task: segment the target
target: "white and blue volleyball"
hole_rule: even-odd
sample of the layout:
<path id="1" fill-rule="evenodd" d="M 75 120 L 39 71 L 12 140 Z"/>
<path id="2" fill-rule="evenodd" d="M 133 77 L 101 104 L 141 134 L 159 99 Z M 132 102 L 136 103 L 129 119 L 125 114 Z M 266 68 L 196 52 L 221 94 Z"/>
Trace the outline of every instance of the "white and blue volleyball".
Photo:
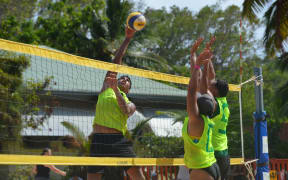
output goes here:
<path id="1" fill-rule="evenodd" d="M 138 31 L 142 30 L 145 26 L 146 24 L 146 20 L 144 16 L 139 12 L 134 12 L 130 13 L 127 19 L 127 26 L 132 29 Z"/>

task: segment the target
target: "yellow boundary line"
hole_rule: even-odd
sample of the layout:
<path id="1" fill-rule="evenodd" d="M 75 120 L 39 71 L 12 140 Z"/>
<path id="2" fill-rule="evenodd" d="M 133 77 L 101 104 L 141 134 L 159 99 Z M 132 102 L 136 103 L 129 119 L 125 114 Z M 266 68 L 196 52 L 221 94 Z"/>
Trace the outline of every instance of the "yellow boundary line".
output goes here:
<path id="1" fill-rule="evenodd" d="M 29 155 L 20 155 L 4 154 L 0 154 L 0 164 L 11 165 L 22 165 L 26 164 L 28 165 L 39 164 L 43 164 L 50 165 L 48 164 L 59 165 L 90 165 L 113 166 L 156 166 L 154 165 L 161 166 L 181 166 L 185 164 L 183 158 L 127 158 L 93 157 L 82 157 L 60 156 L 51 156 Z M 230 158 L 230 164 L 232 165 L 243 164 L 244 161 L 243 158 Z"/>
<path id="2" fill-rule="evenodd" d="M 41 57 L 48 58 L 64 62 L 71 63 L 77 65 L 95 68 L 122 73 L 127 74 L 138 76 L 151 79 L 158 80 L 182 84 L 189 84 L 189 78 L 185 77 L 167 74 L 151 71 L 120 65 L 105 62 L 97 60 L 94 60 L 65 53 L 54 50 L 46 49 L 31 45 L 0 39 L 0 49 L 14 52 L 21 53 L 29 54 Z M 230 91 L 240 91 L 240 85 L 229 84 Z"/>

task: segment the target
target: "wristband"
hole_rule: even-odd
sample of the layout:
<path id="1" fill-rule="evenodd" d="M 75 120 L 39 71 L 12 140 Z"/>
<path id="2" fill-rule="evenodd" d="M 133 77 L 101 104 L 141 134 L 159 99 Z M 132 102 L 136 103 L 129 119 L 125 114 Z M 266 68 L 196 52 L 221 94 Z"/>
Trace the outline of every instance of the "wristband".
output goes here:
<path id="1" fill-rule="evenodd" d="M 194 67 L 196 70 L 200 69 L 200 66 L 198 65 L 194 65 Z"/>

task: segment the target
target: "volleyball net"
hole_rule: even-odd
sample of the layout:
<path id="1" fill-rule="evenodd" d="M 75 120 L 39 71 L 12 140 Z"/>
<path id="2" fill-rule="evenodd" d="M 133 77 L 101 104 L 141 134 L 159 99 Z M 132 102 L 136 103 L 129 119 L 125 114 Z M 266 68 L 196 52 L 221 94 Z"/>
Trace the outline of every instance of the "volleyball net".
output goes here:
<path id="1" fill-rule="evenodd" d="M 183 159 L 184 149 L 181 134 L 183 121 L 186 116 L 186 90 L 190 78 L 156 72 L 80 57 L 49 48 L 18 43 L 0 39 L 0 75 L 2 76 L 0 100 L 2 121 L 0 134 L 1 144 L 0 164 L 7 164 L 11 165 L 28 164 L 80 165 L 135 166 L 177 166 L 184 165 Z M 129 75 L 132 82 L 132 88 L 127 97 L 136 105 L 137 110 L 128 120 L 127 126 L 128 130 L 127 136 L 132 142 L 137 158 L 133 158 L 89 157 L 89 138 L 92 128 L 97 100 L 107 71 L 118 72 L 118 77 L 122 75 Z M 237 85 L 229 84 L 230 93 L 227 99 L 230 106 L 231 113 L 230 122 L 239 122 L 239 104 L 238 94 L 241 88 Z M 244 161 L 241 152 L 232 154 L 231 164 L 240 164 Z M 44 147 L 51 147 L 54 156 L 45 157 L 39 155 Z M 239 133 L 232 138 L 241 141 Z M 235 131 L 240 132 L 240 128 L 231 131 L 231 137 Z M 14 74 L 17 70 L 21 72 L 23 68 L 23 73 Z M 27 59 L 29 65 L 25 64 Z M 241 149 L 240 144 L 237 149 Z"/>

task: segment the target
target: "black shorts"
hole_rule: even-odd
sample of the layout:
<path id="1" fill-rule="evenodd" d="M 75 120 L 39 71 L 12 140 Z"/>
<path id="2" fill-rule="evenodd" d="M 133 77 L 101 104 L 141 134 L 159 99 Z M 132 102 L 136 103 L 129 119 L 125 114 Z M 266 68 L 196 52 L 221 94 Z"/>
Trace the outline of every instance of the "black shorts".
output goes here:
<path id="1" fill-rule="evenodd" d="M 213 180 L 218 180 L 220 176 L 220 172 L 219 167 L 216 162 L 209 167 L 200 169 L 200 170 L 204 170 L 205 171 L 213 178 L 215 179 Z M 193 172 L 193 169 L 189 169 L 189 175 L 192 170 Z"/>
<path id="2" fill-rule="evenodd" d="M 133 150 L 133 146 L 132 142 L 127 139 L 121 134 L 101 134 L 95 133 L 92 135 L 92 139 L 90 149 L 90 156 L 93 157 L 136 157 L 136 156 Z M 105 166 L 88 166 L 88 173 L 104 173 L 104 170 Z M 132 166 L 123 166 L 122 168 L 126 171 Z"/>
<path id="3" fill-rule="evenodd" d="M 230 157 L 229 155 L 223 156 L 218 156 L 216 152 L 215 154 L 215 157 L 217 161 L 217 163 L 219 167 L 221 175 L 221 180 L 226 180 L 228 179 L 228 175 L 230 170 Z"/>

